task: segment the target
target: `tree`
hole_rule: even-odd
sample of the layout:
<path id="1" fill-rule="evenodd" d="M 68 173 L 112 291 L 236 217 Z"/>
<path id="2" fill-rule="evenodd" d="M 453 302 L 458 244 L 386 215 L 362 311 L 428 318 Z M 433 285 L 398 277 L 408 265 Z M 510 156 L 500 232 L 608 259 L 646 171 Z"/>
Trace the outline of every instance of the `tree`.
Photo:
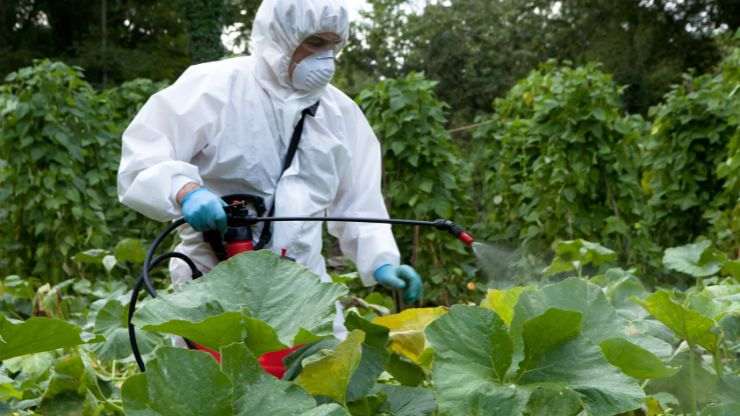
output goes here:
<path id="1" fill-rule="evenodd" d="M 179 0 L 173 4 L 151 0 L 112 1 L 108 0 L 72 0 L 63 2 L 52 0 L 7 0 L 0 3 L 0 77 L 32 63 L 33 59 L 52 58 L 85 68 L 87 79 L 96 86 L 109 82 L 116 83 L 140 77 L 158 80 L 175 79 L 189 64 L 222 58 L 226 52 L 221 43 L 223 28 L 240 22 L 244 37 L 248 36 L 250 25 L 259 0 Z"/>
<path id="2" fill-rule="evenodd" d="M 592 1 L 580 0 L 563 1 L 559 12 L 553 17 L 557 25 L 554 36 L 554 45 L 558 58 L 570 59 L 580 63 L 595 61 L 603 63 L 606 70 L 614 75 L 616 81 L 627 86 L 625 94 L 625 105 L 629 110 L 644 113 L 666 93 L 672 84 L 679 81 L 682 74 L 688 70 L 707 71 L 720 60 L 720 53 L 711 35 L 721 25 L 720 18 L 712 13 L 714 1 L 698 0 L 681 2 L 632 0 L 616 2 L 601 0 Z"/>
<path id="3" fill-rule="evenodd" d="M 616 82 L 627 86 L 623 102 L 629 110 L 644 113 L 662 97 L 686 70 L 706 71 L 719 62 L 720 56 L 714 37 L 718 32 L 734 30 L 740 18 L 740 7 L 733 0 L 687 0 L 682 2 L 662 0 L 627 0 L 616 2 L 604 0 L 472 0 L 428 1 L 417 14 L 410 6 L 416 2 L 397 0 L 370 0 L 371 10 L 365 17 L 370 20 L 355 26 L 358 43 L 346 51 L 343 58 L 349 86 L 382 77 L 392 78 L 410 70 L 422 72 L 431 79 L 438 81 L 437 93 L 455 110 L 454 124 L 472 119 L 475 115 L 490 112 L 492 99 L 503 96 L 516 81 L 548 59 L 569 60 L 577 64 L 599 61 L 606 72 L 613 73 Z"/>
<path id="4" fill-rule="evenodd" d="M 220 38 L 223 28 L 226 9 L 226 3 L 222 0 L 179 0 L 179 7 L 184 18 L 188 32 L 189 38 L 188 46 L 193 63 L 199 63 L 219 59 L 224 55 L 225 51 Z"/>

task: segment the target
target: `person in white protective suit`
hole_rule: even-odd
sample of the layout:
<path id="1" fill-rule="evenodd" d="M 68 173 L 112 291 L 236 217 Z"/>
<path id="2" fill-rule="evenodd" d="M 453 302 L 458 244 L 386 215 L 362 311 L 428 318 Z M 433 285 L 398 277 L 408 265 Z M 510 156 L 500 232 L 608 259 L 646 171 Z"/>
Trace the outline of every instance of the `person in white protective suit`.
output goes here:
<path id="1" fill-rule="evenodd" d="M 196 65 L 188 68 L 174 84 L 152 96 L 124 132 L 122 156 L 118 174 L 119 201 L 155 220 L 166 221 L 184 217 L 189 224 L 179 228 L 182 242 L 176 250 L 190 256 L 201 271 L 207 272 L 218 262 L 210 246 L 204 242 L 202 231 L 225 228 L 225 215 L 221 195 L 250 194 L 263 198 L 269 208 L 274 202 L 275 216 L 296 216 L 389 217 L 381 193 L 381 147 L 362 111 L 351 99 L 329 83 L 334 71 L 335 55 L 347 41 L 349 25 L 347 8 L 342 0 L 264 0 L 258 11 L 252 28 L 249 56 Z M 339 239 L 342 252 L 355 262 L 362 280 L 368 286 L 378 283 L 403 290 L 406 301 L 416 301 L 421 293 L 421 278 L 410 266 L 399 266 L 399 252 L 389 224 L 328 223 L 329 232 Z M 273 233 L 268 248 L 288 255 L 328 281 L 323 255 L 321 222 L 272 223 Z M 288 169 L 283 172 L 283 164 L 291 138 L 304 110 L 313 107 L 315 113 L 304 116 L 303 130 L 296 154 Z M 176 287 L 190 279 L 190 271 L 183 262 L 171 261 L 170 272 Z"/>

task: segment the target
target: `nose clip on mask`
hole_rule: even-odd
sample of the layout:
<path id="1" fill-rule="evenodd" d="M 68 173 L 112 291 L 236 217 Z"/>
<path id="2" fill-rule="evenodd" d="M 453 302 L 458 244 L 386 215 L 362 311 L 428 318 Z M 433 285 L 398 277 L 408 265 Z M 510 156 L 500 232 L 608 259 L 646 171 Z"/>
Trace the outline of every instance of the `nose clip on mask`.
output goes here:
<path id="1" fill-rule="evenodd" d="M 293 71 L 292 82 L 294 89 L 301 91 L 314 91 L 328 85 L 332 78 L 335 72 L 335 59 L 333 50 L 326 50 L 310 55 L 297 64 Z"/>

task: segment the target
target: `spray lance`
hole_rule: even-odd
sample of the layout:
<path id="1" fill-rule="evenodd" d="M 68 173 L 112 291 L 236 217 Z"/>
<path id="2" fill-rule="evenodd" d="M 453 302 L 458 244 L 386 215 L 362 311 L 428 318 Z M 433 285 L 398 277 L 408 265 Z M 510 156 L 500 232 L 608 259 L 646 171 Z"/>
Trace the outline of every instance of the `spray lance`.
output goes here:
<path id="1" fill-rule="evenodd" d="M 473 246 L 474 238 L 462 228 L 450 220 L 442 219 L 431 221 L 400 219 L 338 217 L 305 217 L 301 216 L 285 217 L 265 216 L 266 210 L 261 199 L 250 195 L 231 195 L 223 198 L 227 205 L 225 209 L 227 216 L 227 231 L 222 235 L 219 231 L 204 232 L 204 240 L 210 244 L 217 258 L 222 261 L 241 253 L 264 248 L 271 238 L 270 224 L 274 222 L 325 222 L 372 223 L 396 225 L 432 227 L 449 233 L 469 247 Z M 173 258 L 183 260 L 190 268 L 192 278 L 197 279 L 203 275 L 192 260 L 182 253 L 172 252 L 154 257 L 155 253 L 163 241 L 176 229 L 185 223 L 185 219 L 179 219 L 168 226 L 154 241 L 148 249 L 142 271 L 133 289 L 128 312 L 128 333 L 133 354 L 141 371 L 145 371 L 145 366 L 137 343 L 135 327 L 132 322 L 139 294 L 143 288 L 151 297 L 156 298 L 157 293 L 151 280 L 150 273 L 154 268 Z M 297 348 L 265 354 L 259 360 L 265 370 L 278 377 L 282 377 L 282 359 Z M 219 360 L 218 353 L 186 339 L 189 348 L 206 351 Z M 259 239 L 255 245 L 253 239 L 253 227 L 260 223 L 264 224 Z"/>

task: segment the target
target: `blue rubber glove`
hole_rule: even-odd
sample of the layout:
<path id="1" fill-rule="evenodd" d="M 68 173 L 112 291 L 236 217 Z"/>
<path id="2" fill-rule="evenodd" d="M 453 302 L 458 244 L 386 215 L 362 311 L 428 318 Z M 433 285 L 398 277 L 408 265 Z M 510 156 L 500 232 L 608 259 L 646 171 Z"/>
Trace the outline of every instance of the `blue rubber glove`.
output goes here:
<path id="1" fill-rule="evenodd" d="M 411 266 L 403 265 L 397 267 L 387 264 L 377 268 L 373 275 L 377 282 L 384 286 L 399 289 L 404 289 L 404 301 L 411 303 L 420 299 L 422 292 L 422 281 L 421 277 Z"/>
<path id="2" fill-rule="evenodd" d="M 186 221 L 197 231 L 218 230 L 225 233 L 227 225 L 227 217 L 224 208 L 226 204 L 221 198 L 204 188 L 200 188 L 186 194 L 181 203 L 182 207 L 182 213 Z"/>

